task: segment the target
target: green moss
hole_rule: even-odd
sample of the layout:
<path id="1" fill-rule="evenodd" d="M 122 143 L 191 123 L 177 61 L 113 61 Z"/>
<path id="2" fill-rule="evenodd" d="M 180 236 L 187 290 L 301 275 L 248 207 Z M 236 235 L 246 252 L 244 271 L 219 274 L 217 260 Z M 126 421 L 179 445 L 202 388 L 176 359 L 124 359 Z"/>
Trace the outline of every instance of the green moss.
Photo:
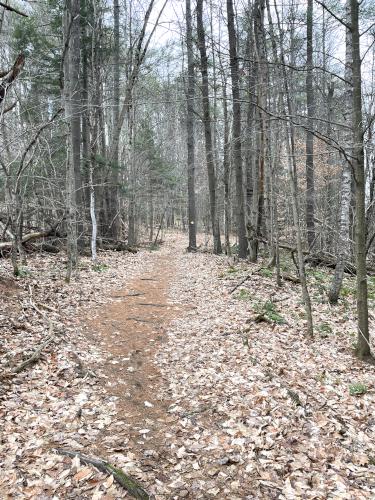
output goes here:
<path id="1" fill-rule="evenodd" d="M 104 272 L 109 269 L 109 266 L 107 264 L 103 263 L 97 263 L 92 266 L 92 269 L 97 272 Z"/>
<path id="2" fill-rule="evenodd" d="M 324 337 L 328 337 L 329 334 L 332 333 L 332 329 L 330 325 L 328 323 L 324 322 L 317 325 L 317 329 L 320 333 L 320 336 L 324 338 Z"/>
<path id="3" fill-rule="evenodd" d="M 271 269 L 267 268 L 261 268 L 259 272 L 263 277 L 271 278 L 273 275 L 273 271 Z"/>
<path id="4" fill-rule="evenodd" d="M 236 296 L 234 296 L 238 299 L 243 300 L 247 300 L 245 301 L 251 300 L 253 296 L 252 295 L 247 289 L 240 289 Z"/>
<path id="5" fill-rule="evenodd" d="M 264 303 L 259 303 L 255 304 L 254 309 L 257 314 L 262 315 L 268 320 L 278 324 L 285 324 L 285 320 L 277 310 L 276 311 L 275 304 L 271 301 L 267 301 Z"/>
<path id="6" fill-rule="evenodd" d="M 365 394 L 368 390 L 368 388 L 365 384 L 359 383 L 354 383 L 349 386 L 349 391 L 351 396 L 357 396 Z"/>

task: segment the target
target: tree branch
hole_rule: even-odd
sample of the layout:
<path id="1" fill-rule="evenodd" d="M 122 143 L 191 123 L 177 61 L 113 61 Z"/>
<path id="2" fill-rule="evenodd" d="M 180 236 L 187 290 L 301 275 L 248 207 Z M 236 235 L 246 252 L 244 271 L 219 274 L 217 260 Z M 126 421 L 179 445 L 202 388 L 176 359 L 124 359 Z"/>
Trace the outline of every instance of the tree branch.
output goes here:
<path id="1" fill-rule="evenodd" d="M 4 8 L 4 9 L 15 13 L 24 17 L 29 17 L 27 14 L 15 8 L 0 1 L 0 6 Z"/>

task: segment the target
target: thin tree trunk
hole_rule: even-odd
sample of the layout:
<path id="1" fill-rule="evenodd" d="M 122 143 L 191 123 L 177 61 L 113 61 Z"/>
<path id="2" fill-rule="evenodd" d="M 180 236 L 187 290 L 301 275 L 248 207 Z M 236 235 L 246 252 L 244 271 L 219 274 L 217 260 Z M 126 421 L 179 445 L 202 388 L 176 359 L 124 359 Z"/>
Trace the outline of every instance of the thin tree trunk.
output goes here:
<path id="1" fill-rule="evenodd" d="M 230 234 L 230 156 L 229 133 L 229 128 L 228 109 L 227 100 L 226 81 L 225 74 L 223 74 L 223 107 L 224 129 L 224 134 L 223 141 L 224 139 L 223 152 L 223 171 L 224 193 L 224 215 L 225 237 L 225 246 L 227 255 L 231 255 Z"/>
<path id="2" fill-rule="evenodd" d="M 67 225 L 67 254 L 68 260 L 66 277 L 66 281 L 70 282 L 72 272 L 76 266 L 78 257 L 77 240 L 77 181 L 80 170 L 80 147 L 81 143 L 80 126 L 81 109 L 79 77 L 80 63 L 80 0 L 69 0 L 67 4 L 64 34 L 69 38 L 66 42 L 68 45 L 68 51 L 64 61 L 64 80 L 65 102 L 66 117 L 69 124 L 70 133 L 69 134 L 68 160 L 66 180 Z M 71 25 L 70 34 L 68 27 Z"/>
<path id="3" fill-rule="evenodd" d="M 314 136 L 313 132 L 314 124 L 314 101 L 313 78 L 313 0 L 308 0 L 307 9 L 307 51 L 306 49 L 307 59 L 306 88 L 307 108 L 307 118 L 306 144 L 306 217 L 307 237 L 309 248 L 312 249 L 315 241 L 315 232 L 314 209 L 315 200 L 314 177 Z"/>

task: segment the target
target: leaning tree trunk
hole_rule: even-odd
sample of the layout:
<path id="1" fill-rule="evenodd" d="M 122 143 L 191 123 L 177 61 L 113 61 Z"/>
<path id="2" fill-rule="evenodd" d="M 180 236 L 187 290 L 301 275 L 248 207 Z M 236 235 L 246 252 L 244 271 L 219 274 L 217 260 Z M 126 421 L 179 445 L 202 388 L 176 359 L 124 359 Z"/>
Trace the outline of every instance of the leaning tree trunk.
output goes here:
<path id="1" fill-rule="evenodd" d="M 241 141 L 241 113 L 240 100 L 239 77 L 239 65 L 237 51 L 237 40 L 235 28 L 235 20 L 233 4 L 233 0 L 227 0 L 228 33 L 229 41 L 229 46 L 230 64 L 232 85 L 233 113 L 233 128 L 232 132 L 233 144 L 233 161 L 235 172 L 236 198 L 237 208 L 237 229 L 239 250 L 238 251 L 240 258 L 246 258 L 247 254 L 247 243 L 246 232 L 243 178 L 242 152 Z"/>
<path id="2" fill-rule="evenodd" d="M 217 190 L 214 160 L 214 154 L 212 137 L 209 93 L 208 70 L 206 45 L 203 21 L 203 0 L 197 0 L 197 27 L 198 43 L 200 54 L 200 66 L 202 78 L 202 97 L 203 119 L 205 140 L 206 160 L 208 177 L 210 204 L 210 210 L 212 230 L 214 246 L 214 253 L 218 254 L 222 252 L 220 234 L 217 206 Z"/>

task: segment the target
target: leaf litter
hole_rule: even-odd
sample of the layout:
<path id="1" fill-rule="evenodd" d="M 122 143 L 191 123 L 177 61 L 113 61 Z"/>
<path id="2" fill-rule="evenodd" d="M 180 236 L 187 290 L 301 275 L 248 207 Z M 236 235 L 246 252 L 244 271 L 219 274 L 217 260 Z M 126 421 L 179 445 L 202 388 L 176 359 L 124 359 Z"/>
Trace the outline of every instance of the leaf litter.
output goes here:
<path id="1" fill-rule="evenodd" d="M 54 454 L 53 447 L 62 447 L 88 454 L 96 441 L 103 439 L 103 429 L 109 429 L 112 449 L 105 458 L 141 481 L 146 490 L 157 499 L 176 498 L 216 498 L 225 499 L 278 498 L 282 499 L 311 498 L 360 499 L 373 498 L 375 493 L 374 396 L 373 367 L 355 360 L 352 354 L 352 334 L 355 330 L 354 303 L 348 300 L 331 309 L 325 300 L 314 300 L 315 324 L 327 324 L 311 343 L 305 339 L 303 310 L 298 285 L 286 282 L 277 290 L 273 278 L 256 272 L 257 267 L 206 253 L 189 254 L 184 251 L 185 239 L 175 235 L 156 252 L 141 251 L 137 254 L 104 253 L 101 258 L 107 266 L 104 272 L 95 272 L 88 259 L 83 259 L 76 282 L 69 286 L 63 281 L 64 262 L 55 256 L 34 256 L 29 260 L 28 273 L 22 280 L 11 280 L 9 262 L 2 260 L 3 289 L 7 291 L 1 307 L 1 327 L 0 362 L 2 370 L 1 393 L 0 493 L 3 498 L 124 498 L 129 496 L 108 476 L 73 459 Z M 156 362 L 162 373 L 159 400 L 169 402 L 167 412 L 155 422 L 138 427 L 140 447 L 130 447 L 124 434 L 124 416 L 118 414 L 118 401 L 105 390 L 106 372 L 102 368 L 108 354 L 99 341 L 89 343 L 79 320 L 90 307 L 100 318 L 100 308 L 110 301 L 122 300 L 114 294 L 137 276 L 143 276 L 158 263 L 159 255 L 169 258 L 176 270 L 169 291 L 170 301 L 185 307 L 168 328 L 168 340 L 160 345 Z M 15 375 L 11 369 L 31 355 L 47 336 L 52 322 L 55 338 L 34 365 Z M 260 306 L 271 301 L 285 322 L 253 321 Z M 240 296 L 228 293 L 250 271 L 251 275 L 239 288 Z M 141 404 L 145 413 L 159 402 L 142 398 Z M 367 390 L 359 395 L 352 395 L 349 388 L 361 383 Z M 163 438 L 153 445 L 154 425 L 158 426 Z"/>

